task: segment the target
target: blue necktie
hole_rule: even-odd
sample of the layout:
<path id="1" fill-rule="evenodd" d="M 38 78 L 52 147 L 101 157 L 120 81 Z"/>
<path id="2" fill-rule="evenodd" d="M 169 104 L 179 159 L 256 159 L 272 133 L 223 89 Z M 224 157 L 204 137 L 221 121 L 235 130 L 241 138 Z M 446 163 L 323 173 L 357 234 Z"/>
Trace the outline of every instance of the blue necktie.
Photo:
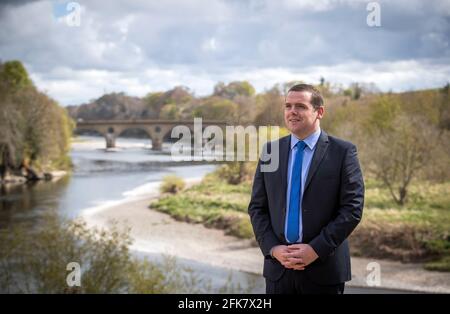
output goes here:
<path id="1" fill-rule="evenodd" d="M 303 156 L 305 145 L 304 141 L 300 141 L 296 143 L 297 151 L 292 170 L 291 177 L 291 187 L 289 199 L 289 210 L 288 217 L 287 234 L 287 238 L 290 243 L 294 243 L 298 240 L 299 236 L 300 220 L 300 198 L 301 188 L 302 166 Z"/>

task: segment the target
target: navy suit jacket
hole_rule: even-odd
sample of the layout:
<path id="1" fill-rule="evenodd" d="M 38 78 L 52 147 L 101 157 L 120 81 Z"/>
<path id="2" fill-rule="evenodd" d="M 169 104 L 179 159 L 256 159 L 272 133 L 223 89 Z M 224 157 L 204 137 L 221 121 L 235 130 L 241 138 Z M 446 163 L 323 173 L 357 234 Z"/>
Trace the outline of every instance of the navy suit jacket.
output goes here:
<path id="1" fill-rule="evenodd" d="M 347 238 L 359 223 L 362 217 L 364 198 L 364 183 L 355 145 L 331 136 L 322 131 L 313 156 L 305 185 L 302 202 L 303 243 L 308 243 L 320 257 L 309 265 L 303 271 L 311 280 L 319 284 L 336 284 L 351 280 L 350 254 Z M 271 248 L 277 245 L 283 244 L 287 245 L 284 232 L 285 228 L 287 176 L 287 169 L 290 145 L 290 135 L 279 139 L 279 154 L 280 160 L 278 169 L 273 172 L 261 172 L 261 164 L 272 162 L 263 157 L 259 160 L 254 179 L 251 198 L 248 209 L 256 239 L 264 256 L 264 263 L 263 276 L 270 280 L 276 281 L 283 275 L 285 268 L 276 259 L 271 257 L 270 252 Z M 266 151 L 271 152 L 272 143 L 268 142 Z"/>

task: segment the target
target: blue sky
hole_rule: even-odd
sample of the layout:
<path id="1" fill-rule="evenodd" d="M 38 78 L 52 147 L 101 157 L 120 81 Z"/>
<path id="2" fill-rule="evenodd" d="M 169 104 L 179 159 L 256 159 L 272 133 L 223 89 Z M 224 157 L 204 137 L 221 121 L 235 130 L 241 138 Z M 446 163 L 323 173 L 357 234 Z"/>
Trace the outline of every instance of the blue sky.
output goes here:
<path id="1" fill-rule="evenodd" d="M 368 1 L 324 0 L 178 0 L 154 1 L 150 0 L 122 1 L 80 0 L 80 27 L 69 26 L 63 15 L 65 1 L 2 1 L 0 5 L 0 57 L 2 61 L 17 59 L 23 61 L 36 85 L 64 105 L 84 103 L 107 92 L 123 92 L 135 96 L 143 96 L 149 92 L 169 89 L 177 85 L 187 86 L 198 96 L 210 94 L 218 81 L 248 80 L 260 92 L 276 83 L 296 80 L 317 83 L 322 76 L 333 84 L 345 86 L 353 82 L 375 83 L 382 91 L 400 91 L 442 86 L 450 80 L 450 1 L 420 1 L 416 0 L 378 1 L 381 11 L 381 27 L 369 27 L 366 22 Z"/>

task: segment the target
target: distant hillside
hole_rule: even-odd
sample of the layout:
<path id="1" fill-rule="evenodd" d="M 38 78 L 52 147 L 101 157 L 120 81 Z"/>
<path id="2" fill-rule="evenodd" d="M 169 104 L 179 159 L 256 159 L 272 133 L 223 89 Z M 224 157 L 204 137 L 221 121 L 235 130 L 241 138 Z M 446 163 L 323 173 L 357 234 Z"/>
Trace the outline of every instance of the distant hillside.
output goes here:
<path id="1" fill-rule="evenodd" d="M 94 120 L 119 120 L 142 119 L 167 119 L 171 120 L 192 118 L 192 106 L 195 106 L 198 101 L 192 96 L 186 88 L 182 87 L 176 87 L 168 91 L 151 93 L 143 98 L 127 96 L 123 93 L 114 93 L 106 94 L 97 99 L 85 104 L 77 106 L 68 106 L 67 109 L 71 118 L 77 121 L 81 120 L 85 121 Z M 135 129 L 129 129 L 120 135 L 127 137 L 147 137 L 146 133 L 141 130 Z M 82 130 L 80 134 L 93 134 L 93 132 Z"/>
<path id="2" fill-rule="evenodd" d="M 203 97 L 195 97 L 187 87 L 179 86 L 167 91 L 153 92 L 141 98 L 128 96 L 123 93 L 115 93 L 107 94 L 86 104 L 67 107 L 70 116 L 76 121 L 80 119 L 89 120 L 150 119 L 189 120 L 196 116 L 205 119 L 221 120 L 231 124 L 276 125 L 284 125 L 283 109 L 284 93 L 292 83 L 277 84 L 272 88 L 256 95 L 253 88 L 247 81 L 235 81 L 226 85 L 220 82 L 215 86 L 213 94 Z M 381 99 L 387 99 L 409 104 L 405 109 L 411 110 L 415 107 L 416 113 L 427 114 L 432 110 L 434 116 L 430 119 L 441 128 L 450 130 L 449 84 L 441 88 L 395 93 L 381 93 L 374 86 L 355 83 L 347 88 L 331 86 L 328 82 L 316 87 L 324 94 L 325 107 L 327 112 L 322 122 L 324 129 L 337 132 L 338 122 L 349 120 L 353 115 L 358 121 L 366 114 L 360 110 L 366 110 L 370 104 L 376 103 Z"/>
<path id="3" fill-rule="evenodd" d="M 68 106 L 67 109 L 71 117 L 75 120 L 81 119 L 86 120 L 108 120 L 125 119 L 142 118 L 144 112 L 146 112 L 144 102 L 141 98 L 128 96 L 123 93 L 110 93 L 112 94 L 107 94 L 89 103 L 76 106 Z"/>
<path id="4" fill-rule="evenodd" d="M 75 120 L 81 119 L 86 120 L 108 120 L 131 119 L 167 119 L 190 118 L 192 106 L 195 106 L 196 100 L 185 87 L 176 87 L 168 91 L 151 93 L 143 98 L 127 96 L 123 93 L 116 93 L 106 94 L 95 100 L 89 103 L 76 106 L 68 106 L 67 109 L 71 117 Z"/>

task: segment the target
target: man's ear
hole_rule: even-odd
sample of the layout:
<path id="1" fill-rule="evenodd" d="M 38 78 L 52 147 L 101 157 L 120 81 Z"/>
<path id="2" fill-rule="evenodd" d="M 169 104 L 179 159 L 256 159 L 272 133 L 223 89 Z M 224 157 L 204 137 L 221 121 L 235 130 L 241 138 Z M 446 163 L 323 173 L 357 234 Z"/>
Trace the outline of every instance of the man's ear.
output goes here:
<path id="1" fill-rule="evenodd" d="M 317 110 L 318 113 L 317 118 L 317 119 L 321 120 L 319 119 L 322 119 L 325 111 L 324 106 L 320 106 Z"/>

